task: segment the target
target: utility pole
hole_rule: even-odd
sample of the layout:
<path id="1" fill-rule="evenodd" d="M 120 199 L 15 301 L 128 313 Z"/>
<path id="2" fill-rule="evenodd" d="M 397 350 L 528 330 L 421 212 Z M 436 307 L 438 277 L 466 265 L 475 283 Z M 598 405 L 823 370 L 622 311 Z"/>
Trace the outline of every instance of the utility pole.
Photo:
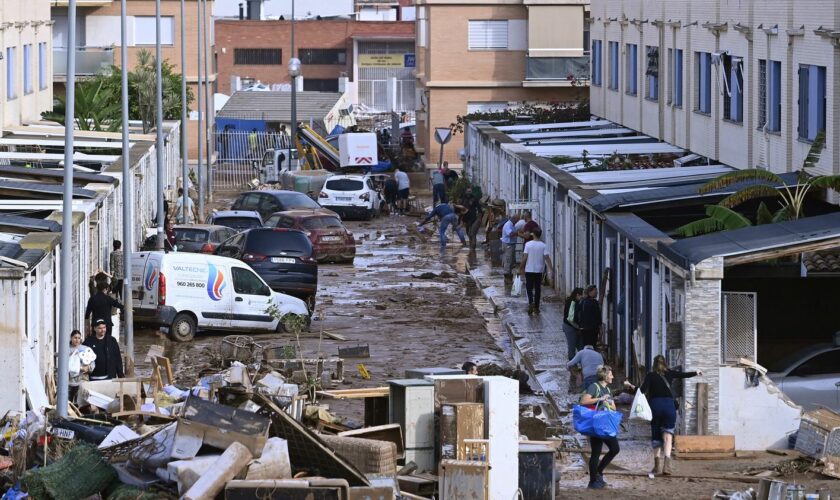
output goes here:
<path id="1" fill-rule="evenodd" d="M 198 24 L 197 43 L 198 48 L 197 53 L 198 58 L 197 63 L 197 73 L 198 77 L 197 92 L 197 111 L 198 115 L 197 130 L 197 141 L 198 145 L 197 156 L 197 160 L 198 170 L 197 174 L 198 194 L 198 214 L 204 214 L 205 205 L 204 178 L 204 173 L 202 169 L 202 150 L 203 146 L 202 135 L 202 68 L 202 41 L 201 2 L 198 0 L 197 3 Z"/>
<path id="2" fill-rule="evenodd" d="M 295 55 L 295 0 L 292 0 L 291 5 L 291 56 L 289 60 L 288 67 L 289 74 L 291 78 L 291 104 L 290 108 L 291 114 L 291 133 L 289 145 L 289 152 L 288 159 L 290 171 L 292 167 L 292 144 L 296 141 L 297 131 L 296 102 L 296 88 L 297 78 L 300 74 L 301 66 L 301 62 Z"/>
<path id="3" fill-rule="evenodd" d="M 121 0 L 121 93 L 122 115 L 122 167 L 123 261 L 123 285 L 122 298 L 124 303 L 123 316 L 125 327 L 125 351 L 128 357 L 129 373 L 133 372 L 134 366 L 133 306 L 131 264 L 133 249 L 133 209 L 132 182 L 129 145 L 129 99 L 128 76 L 127 33 L 127 9 L 126 0 Z"/>
<path id="4" fill-rule="evenodd" d="M 75 91 L 76 8 L 76 0 L 68 0 L 67 68 L 65 119 L 64 182 L 63 188 L 61 252 L 60 257 L 60 299 L 58 345 L 58 368 L 57 409 L 60 416 L 66 417 L 68 413 L 69 375 L 69 339 L 71 328 L 73 285 L 71 274 L 73 248 L 72 244 L 73 220 L 72 213 L 73 191 L 73 182 Z"/>
<path id="5" fill-rule="evenodd" d="M 155 64 L 156 76 L 156 145 L 157 177 L 157 221 L 158 225 L 157 232 L 157 250 L 164 250 L 164 237 L 165 239 L 164 227 L 166 214 L 164 212 L 164 180 L 163 175 L 164 169 L 163 164 L 164 160 L 163 117 L 162 79 L 161 28 L 161 0 L 156 0 L 155 4 L 156 8 L 155 12 L 156 30 L 156 44 L 155 48 L 156 54 Z"/>
<path id="6" fill-rule="evenodd" d="M 188 219 L 189 207 L 188 203 L 189 197 L 188 149 L 188 135 L 187 131 L 188 121 L 187 95 L 186 72 L 186 39 L 185 0 L 180 0 L 180 13 L 181 21 L 180 25 L 181 63 L 181 115 L 182 177 L 182 182 L 183 192 L 182 203 L 183 219 L 185 223 Z M 193 221 L 197 223 L 201 221 Z"/>
<path id="7" fill-rule="evenodd" d="M 211 106 L 213 94 L 205 86 L 205 129 L 204 134 L 206 143 L 207 163 L 207 189 L 206 193 L 209 201 L 213 199 L 213 190 L 212 186 L 213 182 L 211 155 L 211 147 L 210 147 L 212 132 L 210 117 L 211 117 Z M 204 47 L 204 73 L 206 82 L 209 78 L 208 63 L 210 56 L 208 52 L 209 46 L 208 41 L 209 21 L 210 17 L 207 11 L 206 0 L 201 0 L 203 10 L 201 19 L 204 29 L 203 43 Z"/>

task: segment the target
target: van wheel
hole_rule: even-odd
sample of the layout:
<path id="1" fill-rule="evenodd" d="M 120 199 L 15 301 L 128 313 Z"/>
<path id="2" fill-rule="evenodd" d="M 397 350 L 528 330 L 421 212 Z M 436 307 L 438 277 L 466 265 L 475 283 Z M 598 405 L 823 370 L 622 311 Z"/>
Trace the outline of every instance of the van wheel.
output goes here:
<path id="1" fill-rule="evenodd" d="M 170 334 L 173 339 L 180 342 L 187 342 L 193 340 L 196 332 L 196 321 L 190 314 L 180 313 L 175 318 L 170 328 Z"/>
<path id="2" fill-rule="evenodd" d="M 282 317 L 278 325 L 283 332 L 290 333 L 295 333 L 299 328 L 299 332 L 308 332 L 310 327 L 311 321 L 310 317 L 307 315 L 299 315 L 292 313 L 288 313 Z"/>

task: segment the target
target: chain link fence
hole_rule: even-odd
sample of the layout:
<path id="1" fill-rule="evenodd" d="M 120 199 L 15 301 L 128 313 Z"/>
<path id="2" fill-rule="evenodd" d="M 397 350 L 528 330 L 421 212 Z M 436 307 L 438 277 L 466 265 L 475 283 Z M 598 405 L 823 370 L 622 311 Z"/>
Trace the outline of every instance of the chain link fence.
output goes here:
<path id="1" fill-rule="evenodd" d="M 214 139 L 218 158 L 213 170 L 213 184 L 215 189 L 237 189 L 242 187 L 258 176 L 253 167 L 253 161 L 261 163 L 266 151 L 270 149 L 289 150 L 291 140 L 288 134 L 280 132 L 233 130 L 222 130 L 214 133 Z"/>

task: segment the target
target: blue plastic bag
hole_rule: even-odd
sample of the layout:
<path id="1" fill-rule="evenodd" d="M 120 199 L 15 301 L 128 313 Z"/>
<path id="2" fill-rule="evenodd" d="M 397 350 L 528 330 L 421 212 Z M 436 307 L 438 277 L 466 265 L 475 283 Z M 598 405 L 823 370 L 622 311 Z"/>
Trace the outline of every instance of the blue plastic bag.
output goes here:
<path id="1" fill-rule="evenodd" d="M 573 409 L 573 424 L 576 431 L 586 436 L 605 438 L 614 437 L 617 435 L 622 417 L 622 412 L 607 410 L 593 410 L 584 406 L 579 405 L 575 405 Z"/>

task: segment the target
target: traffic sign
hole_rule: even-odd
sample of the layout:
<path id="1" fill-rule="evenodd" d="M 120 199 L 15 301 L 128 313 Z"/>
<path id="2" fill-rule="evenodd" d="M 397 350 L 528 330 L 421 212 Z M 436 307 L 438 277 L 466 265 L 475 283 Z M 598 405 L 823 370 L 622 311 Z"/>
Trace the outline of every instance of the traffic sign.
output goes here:
<path id="1" fill-rule="evenodd" d="M 452 132 L 451 128 L 447 127 L 440 127 L 435 129 L 435 139 L 437 143 L 442 145 L 446 144 L 450 141 L 452 136 Z"/>

